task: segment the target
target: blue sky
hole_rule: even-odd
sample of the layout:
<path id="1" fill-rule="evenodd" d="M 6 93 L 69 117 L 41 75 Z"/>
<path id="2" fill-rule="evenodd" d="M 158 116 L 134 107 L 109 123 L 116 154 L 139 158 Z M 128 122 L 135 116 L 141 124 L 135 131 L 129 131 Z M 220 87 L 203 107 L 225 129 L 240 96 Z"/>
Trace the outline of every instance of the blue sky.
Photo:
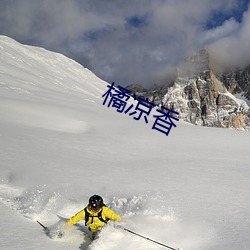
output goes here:
<path id="1" fill-rule="evenodd" d="M 141 83 L 148 87 L 154 83 L 166 81 L 174 68 L 185 58 L 202 48 L 209 48 L 216 57 L 216 60 L 224 64 L 245 64 L 250 63 L 249 57 L 250 45 L 250 19 L 249 0 L 140 0 L 49 0 L 43 1 L 21 0 L 0 0 L 0 34 L 9 36 L 20 42 L 38 46 L 62 53 L 76 60 L 103 79 L 112 82 L 125 86 L 132 83 Z"/>
<path id="2" fill-rule="evenodd" d="M 227 12 L 225 13 L 223 12 L 223 8 L 221 11 L 220 9 L 215 11 L 211 13 L 211 18 L 207 20 L 206 28 L 209 29 L 216 28 L 217 26 L 221 26 L 226 21 L 224 20 L 228 20 L 233 17 L 236 21 L 240 23 L 242 22 L 243 14 L 247 11 L 249 3 L 249 0 L 242 0 L 238 1 L 236 8 L 232 8 L 232 9 L 228 14 Z"/>

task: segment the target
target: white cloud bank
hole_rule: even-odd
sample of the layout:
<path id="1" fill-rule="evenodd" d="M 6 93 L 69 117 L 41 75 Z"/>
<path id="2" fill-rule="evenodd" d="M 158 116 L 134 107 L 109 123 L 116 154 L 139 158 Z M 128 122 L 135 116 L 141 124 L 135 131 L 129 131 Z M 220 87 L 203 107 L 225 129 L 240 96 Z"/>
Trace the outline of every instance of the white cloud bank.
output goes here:
<path id="1" fill-rule="evenodd" d="M 246 63 L 249 57 L 246 53 L 249 49 L 250 28 L 249 21 L 250 10 L 246 10 L 246 1 L 228 0 L 199 1 L 195 0 L 176 1 L 170 0 L 141 1 L 137 0 L 124 1 L 120 0 L 114 1 L 88 0 L 82 1 L 76 0 L 72 1 L 62 0 L 33 1 L 29 0 L 17 1 L 5 1 L 0 2 L 0 33 L 10 36 L 22 42 L 39 45 L 49 49 L 61 52 L 75 59 L 104 79 L 110 82 L 114 81 L 122 85 L 133 83 L 142 83 L 146 85 L 163 78 L 168 70 L 184 58 L 199 49 L 211 45 L 215 52 L 225 62 L 229 62 L 234 58 L 239 58 L 240 62 Z M 209 23 L 215 24 L 213 29 L 206 28 Z M 240 10 L 246 12 L 240 21 Z M 221 23 L 217 22 L 220 18 L 225 20 Z"/>

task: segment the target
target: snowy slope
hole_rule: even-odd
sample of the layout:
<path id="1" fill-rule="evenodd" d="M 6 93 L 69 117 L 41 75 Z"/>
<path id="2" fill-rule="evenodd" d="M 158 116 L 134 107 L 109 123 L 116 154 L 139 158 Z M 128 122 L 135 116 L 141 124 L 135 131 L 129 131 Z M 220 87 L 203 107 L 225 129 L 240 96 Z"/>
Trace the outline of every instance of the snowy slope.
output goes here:
<path id="1" fill-rule="evenodd" d="M 107 90 L 107 84 L 92 73 L 75 62 L 61 55 L 39 48 L 22 45 L 9 38 L 0 36 L 0 198 L 1 224 L 0 249 L 88 249 L 92 250 L 117 249 L 125 250 L 130 249 L 162 249 L 162 247 L 108 225 L 102 232 L 99 239 L 91 244 L 83 234 L 81 227 L 73 227 L 62 240 L 48 238 L 36 222 L 37 219 L 52 227 L 59 219 L 57 215 L 68 218 L 85 206 L 90 195 L 96 193 L 102 195 L 107 205 L 123 216 L 122 226 L 172 247 L 181 247 L 186 250 L 210 250 L 214 249 L 227 250 L 235 249 L 248 250 L 250 246 L 249 233 L 250 203 L 249 199 L 250 189 L 249 148 L 250 136 L 248 132 L 199 127 L 194 126 L 178 121 L 168 136 L 152 129 L 153 117 L 147 125 L 143 119 L 136 121 L 131 116 L 119 113 L 114 109 L 102 105 L 102 96 Z"/>

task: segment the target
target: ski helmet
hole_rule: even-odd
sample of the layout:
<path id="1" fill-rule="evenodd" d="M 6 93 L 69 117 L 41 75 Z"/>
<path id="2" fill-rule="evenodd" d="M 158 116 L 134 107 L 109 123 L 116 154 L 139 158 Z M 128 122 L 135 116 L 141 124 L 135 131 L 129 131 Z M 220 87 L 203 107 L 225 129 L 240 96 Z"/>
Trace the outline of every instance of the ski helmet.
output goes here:
<path id="1" fill-rule="evenodd" d="M 90 197 L 89 201 L 89 205 L 91 209 L 96 210 L 97 210 L 103 207 L 104 204 L 103 201 L 102 197 L 98 195 L 94 195 Z"/>

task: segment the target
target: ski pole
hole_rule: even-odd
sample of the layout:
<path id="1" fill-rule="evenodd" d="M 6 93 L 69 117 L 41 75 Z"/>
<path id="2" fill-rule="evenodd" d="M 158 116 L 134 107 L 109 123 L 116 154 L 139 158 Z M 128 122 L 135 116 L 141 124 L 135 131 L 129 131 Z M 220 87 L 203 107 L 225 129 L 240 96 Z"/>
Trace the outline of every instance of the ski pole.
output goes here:
<path id="1" fill-rule="evenodd" d="M 42 224 L 42 223 L 37 220 L 37 223 L 43 227 L 45 229 L 43 230 L 48 230 L 48 228 Z"/>
<path id="2" fill-rule="evenodd" d="M 145 239 L 152 242 L 167 248 L 173 250 L 181 250 L 178 248 L 174 248 L 166 245 L 162 243 L 156 241 L 144 236 L 130 230 L 125 228 L 121 228 L 124 230 L 130 233 Z"/>

